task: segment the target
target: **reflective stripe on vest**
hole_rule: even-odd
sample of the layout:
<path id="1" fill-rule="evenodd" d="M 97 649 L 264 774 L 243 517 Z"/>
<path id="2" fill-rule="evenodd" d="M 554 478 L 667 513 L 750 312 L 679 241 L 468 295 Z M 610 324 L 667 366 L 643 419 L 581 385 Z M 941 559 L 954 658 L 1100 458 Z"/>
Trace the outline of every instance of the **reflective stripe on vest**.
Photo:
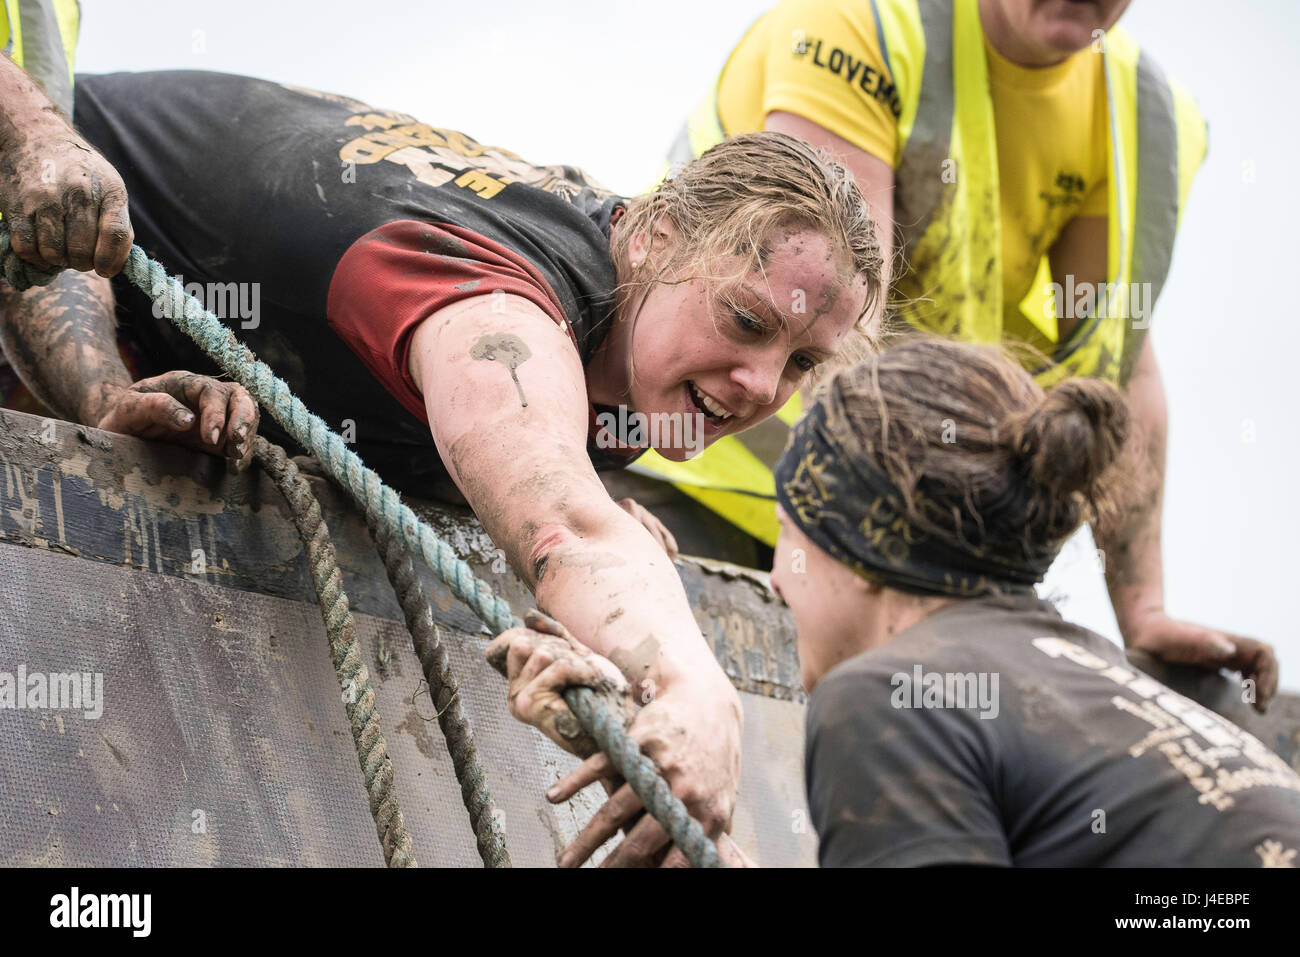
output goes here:
<path id="1" fill-rule="evenodd" d="M 950 140 L 953 127 L 954 97 L 952 58 L 952 37 L 953 13 L 950 1 L 921 4 L 920 13 L 925 45 L 923 76 L 912 129 L 902 149 L 902 159 L 895 173 L 895 222 L 912 224 L 904 232 L 905 261 L 909 261 L 918 242 L 930 226 L 942 196 L 944 163 L 950 159 Z"/>
<path id="2" fill-rule="evenodd" d="M 1131 272 L 1133 281 L 1150 284 L 1150 304 L 1157 302 L 1168 274 L 1179 217 L 1178 131 L 1172 91 L 1164 74 L 1145 52 L 1140 52 L 1137 64 L 1137 228 L 1134 238 Z M 1120 380 L 1127 382 L 1145 335 L 1128 335 L 1125 340 Z"/>
<path id="3" fill-rule="evenodd" d="M 921 0 L 913 7 L 924 31 L 926 45 L 916 124 L 903 148 L 896 175 L 898 216 L 909 268 L 895 285 L 904 300 L 897 312 L 911 324 L 927 331 L 974 341 L 998 341 L 1001 337 L 1000 236 L 976 235 L 999 211 L 987 207 L 987 197 L 997 195 L 995 164 L 972 164 L 969 155 L 952 155 L 952 135 L 969 117 L 953 104 L 969 90 L 971 74 L 960 75 L 961 64 L 984 58 L 976 0 Z M 1179 130 L 1171 88 L 1160 68 L 1117 28 L 1104 41 L 1111 144 L 1108 292 L 1106 310 L 1083 320 L 1065 341 L 1058 342 L 1050 364 L 1034 372 L 1046 386 L 1072 375 L 1091 375 L 1121 383 L 1126 382 L 1144 339 L 1150 316 L 1133 317 L 1132 284 L 1141 284 L 1142 305 L 1151 309 L 1161 292 L 1169 269 L 1179 212 Z M 986 129 L 965 130 L 964 153 L 985 148 Z M 945 161 L 952 163 L 950 183 L 935 174 Z M 1133 97 L 1117 97 L 1117 84 L 1134 85 Z M 939 206 L 956 225 L 935 219 Z M 952 243 L 959 242 L 966 255 L 951 256 Z"/>

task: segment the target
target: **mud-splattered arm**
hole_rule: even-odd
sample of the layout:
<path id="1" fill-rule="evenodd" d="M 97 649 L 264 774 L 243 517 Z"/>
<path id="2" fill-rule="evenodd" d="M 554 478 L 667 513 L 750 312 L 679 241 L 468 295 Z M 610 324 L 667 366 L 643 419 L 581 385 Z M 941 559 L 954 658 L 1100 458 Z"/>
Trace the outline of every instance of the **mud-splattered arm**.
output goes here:
<path id="1" fill-rule="evenodd" d="M 133 383 L 117 350 L 111 283 L 99 276 L 64 271 L 47 287 L 17 293 L 0 283 L 0 346 L 34 395 L 52 411 L 65 418 L 113 432 L 149 439 L 164 439 L 225 458 L 239 468 L 248 466 L 260 418 L 256 404 L 241 385 L 178 369 Z"/>
<path id="2" fill-rule="evenodd" d="M 93 268 L 102 276 L 113 276 L 122 269 L 133 242 L 125 185 L 116 170 L 71 127 L 37 83 L 5 56 L 0 56 L 0 211 L 10 230 L 13 251 L 21 258 L 43 270 L 67 266 L 84 272 Z"/>
<path id="3" fill-rule="evenodd" d="M 113 393 L 129 387 L 132 380 L 117 351 L 111 282 L 96 275 L 64 271 L 47 286 L 33 288 L 20 293 L 0 283 L 0 346 L 24 383 L 43 404 L 62 417 L 87 424 L 95 424 L 101 418 Z"/>
<path id="4" fill-rule="evenodd" d="M 586 646 L 609 659 L 624 675 L 641 705 L 630 734 L 663 771 L 673 790 L 714 838 L 730 823 L 739 774 L 743 716 L 738 695 L 705 641 L 672 560 L 641 523 L 611 499 L 588 457 L 589 398 L 584 367 L 570 340 L 537 305 L 518 296 L 465 298 L 430 315 L 412 334 L 408 371 L 423 395 L 434 440 L 448 469 L 489 534 L 536 596 L 539 607 L 565 625 Z M 652 860 L 668 836 L 644 835 L 627 859 Z M 618 828 L 641 809 L 621 794 L 618 813 L 601 817 Z M 595 755 L 579 768 L 587 784 L 609 772 Z"/>

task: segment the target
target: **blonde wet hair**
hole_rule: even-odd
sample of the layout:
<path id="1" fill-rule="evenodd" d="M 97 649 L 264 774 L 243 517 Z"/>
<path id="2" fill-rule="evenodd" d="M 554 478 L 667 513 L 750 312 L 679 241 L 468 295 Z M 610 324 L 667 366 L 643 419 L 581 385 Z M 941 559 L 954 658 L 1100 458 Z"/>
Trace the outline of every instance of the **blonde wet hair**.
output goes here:
<path id="1" fill-rule="evenodd" d="M 828 238 L 833 253 L 847 258 L 854 273 L 866 277 L 868 290 L 863 309 L 829 368 L 851 364 L 877 352 L 875 331 L 885 299 L 882 273 L 884 264 L 874 221 L 852 174 L 824 151 L 794 137 L 778 132 L 758 132 L 727 139 L 665 179 L 654 191 L 632 199 L 614 231 L 611 246 L 621 301 L 640 303 L 653 285 L 703 279 L 725 295 L 748 275 L 762 271 L 771 243 L 781 230 L 808 229 Z M 638 270 L 630 267 L 629 244 L 638 233 L 649 237 L 649 252 Z M 666 248 L 655 240 L 656 228 L 665 220 L 673 226 L 679 239 Z M 733 256 L 740 262 L 731 274 L 718 274 L 717 267 Z"/>

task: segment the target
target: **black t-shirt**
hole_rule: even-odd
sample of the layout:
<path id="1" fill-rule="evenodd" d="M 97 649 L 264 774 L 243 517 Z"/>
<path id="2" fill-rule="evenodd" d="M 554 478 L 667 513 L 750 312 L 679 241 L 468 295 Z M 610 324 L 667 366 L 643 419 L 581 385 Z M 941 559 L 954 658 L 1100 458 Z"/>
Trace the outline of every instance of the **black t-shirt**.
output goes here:
<path id="1" fill-rule="evenodd" d="M 531 298 L 567 331 L 586 365 L 607 330 L 616 279 L 608 242 L 611 216 L 625 203 L 570 166 L 535 166 L 508 151 L 349 99 L 245 77 L 194 71 L 78 76 L 75 107 L 78 127 L 121 173 L 127 186 L 137 243 L 199 295 L 321 417 L 354 440 L 364 460 L 401 489 L 420 491 L 446 478 L 404 363 L 413 327 L 432 309 L 497 289 Z M 114 285 L 124 326 L 138 339 L 152 372 L 183 367 L 212 372 L 214 367 L 124 278 Z M 602 455 L 591 448 L 597 467 L 626 464 L 627 455 Z M 285 435 L 268 421 L 263 430 L 282 442 Z"/>
<path id="2" fill-rule="evenodd" d="M 806 781 L 822 866 L 912 866 L 950 864 L 1046 866 L 1278 866 L 1300 851 L 1300 777 L 1252 735 L 1130 667 L 1117 645 L 1061 619 L 1051 605 L 1035 598 L 956 600 L 884 644 L 842 663 L 824 676 L 811 697 L 807 718 Z"/>

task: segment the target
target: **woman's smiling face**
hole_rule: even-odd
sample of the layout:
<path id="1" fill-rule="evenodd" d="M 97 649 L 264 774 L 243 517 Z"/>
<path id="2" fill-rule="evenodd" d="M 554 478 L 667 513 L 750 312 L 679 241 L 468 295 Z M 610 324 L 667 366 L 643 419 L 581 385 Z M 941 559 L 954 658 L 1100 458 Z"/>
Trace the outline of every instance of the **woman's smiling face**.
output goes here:
<path id="1" fill-rule="evenodd" d="M 737 282 L 723 285 L 705 278 L 653 284 L 632 321 L 620 328 L 615 350 L 631 356 L 631 371 L 616 384 L 622 401 L 641 414 L 702 416 L 704 445 L 758 424 L 781 408 L 816 366 L 832 358 L 863 312 L 868 290 L 867 277 L 853 270 L 847 254 L 836 251 L 827 237 L 811 229 L 790 228 L 773 237 L 758 268 Z M 656 447 L 666 458 L 681 461 L 690 449 L 660 446 Z M 725 276 L 739 269 L 739 260 L 717 263 L 717 273 Z M 630 250 L 632 263 L 645 258 L 645 246 L 634 239 Z"/>

